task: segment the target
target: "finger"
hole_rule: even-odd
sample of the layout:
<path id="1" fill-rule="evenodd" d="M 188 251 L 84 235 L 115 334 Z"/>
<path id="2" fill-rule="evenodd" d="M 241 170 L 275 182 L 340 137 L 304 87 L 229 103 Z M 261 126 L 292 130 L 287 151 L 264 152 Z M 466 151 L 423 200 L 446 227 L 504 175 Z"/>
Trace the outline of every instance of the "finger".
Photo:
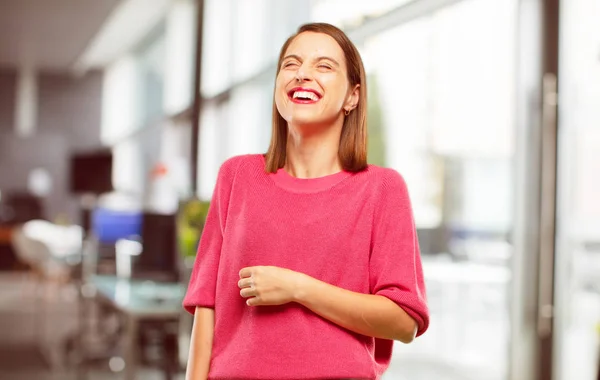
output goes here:
<path id="1" fill-rule="evenodd" d="M 245 288 L 249 288 L 253 286 L 254 284 L 253 278 L 251 277 L 247 277 L 249 278 L 243 278 L 238 281 L 238 287 L 242 289 Z"/>
<path id="2" fill-rule="evenodd" d="M 257 295 L 254 288 L 244 288 L 240 290 L 240 295 L 244 298 L 254 297 Z"/>
<path id="3" fill-rule="evenodd" d="M 246 300 L 246 304 L 249 306 L 257 306 L 261 305 L 261 301 L 259 297 L 251 297 Z"/>
<path id="4" fill-rule="evenodd" d="M 246 278 L 251 276 L 253 271 L 254 267 L 246 267 L 242 269 L 241 269 L 239 273 L 239 277 L 242 278 Z"/>

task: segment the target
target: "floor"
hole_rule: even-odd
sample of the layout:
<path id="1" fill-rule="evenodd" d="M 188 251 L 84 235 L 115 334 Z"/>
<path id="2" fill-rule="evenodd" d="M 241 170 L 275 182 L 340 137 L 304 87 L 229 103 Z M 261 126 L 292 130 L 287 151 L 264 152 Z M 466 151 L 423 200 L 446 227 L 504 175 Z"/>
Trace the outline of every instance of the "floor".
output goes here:
<path id="1" fill-rule="evenodd" d="M 468 287 L 436 284 L 432 281 L 428 286 L 428 295 L 431 312 L 431 322 L 429 331 L 410 345 L 397 344 L 392 363 L 383 380 L 502 380 L 506 378 L 508 322 L 504 306 L 506 302 L 503 287 L 493 286 Z M 74 295 L 67 291 L 46 295 L 52 297 L 62 297 L 61 309 L 47 310 L 41 314 L 35 312 L 34 294 L 31 279 L 22 274 L 0 273 L 0 362 L 0 380 L 76 380 L 75 370 L 51 370 L 35 345 L 36 337 L 43 336 L 52 342 L 56 334 L 65 335 L 76 324 L 70 319 L 74 313 L 74 306 L 69 301 Z M 104 380 L 121 378 L 120 374 L 111 371 L 105 363 L 89 373 L 88 380 Z M 137 379 L 152 380 L 165 379 L 157 370 L 142 368 Z M 47 324 L 52 327 L 40 335 L 38 324 L 32 317 L 37 314 L 45 316 Z M 591 371 L 580 372 L 578 380 L 592 380 Z M 576 352 L 581 350 L 580 340 L 569 345 L 578 348 Z M 590 300 L 586 299 L 581 302 L 589 308 Z M 472 305 L 458 308 L 454 305 Z M 175 380 L 184 380 L 182 374 Z"/>
<path id="2" fill-rule="evenodd" d="M 69 325 L 72 329 L 75 324 L 71 317 L 75 310 L 75 303 L 68 300 L 74 295 L 67 292 L 49 295 L 62 297 L 61 310 L 49 309 L 42 313 L 47 316 L 47 323 L 51 328 L 44 332 L 39 329 L 39 323 L 32 318 L 35 314 L 34 296 L 31 278 L 23 274 L 0 273 L 0 332 L 0 379 L 5 380 L 77 380 L 76 371 L 72 368 L 51 370 L 47 359 L 36 346 L 36 337 L 43 337 L 42 341 L 54 341 L 57 335 L 69 335 Z M 111 371 L 107 364 L 91 370 L 86 380 L 99 380 L 120 379 L 119 374 Z M 165 378 L 160 372 L 150 369 L 142 369 L 138 375 L 138 379 L 151 380 L 161 380 Z M 183 379 L 183 374 L 176 380 Z"/>
<path id="3" fill-rule="evenodd" d="M 36 337 L 42 336 L 44 341 L 56 341 L 56 335 L 69 335 L 69 327 L 77 326 L 72 317 L 76 311 L 74 294 L 66 291 L 55 293 L 47 289 L 46 297 L 61 297 L 61 309 L 47 309 L 43 313 L 46 317 L 47 325 L 52 327 L 45 332 L 40 332 L 39 323 L 33 319 L 36 314 L 34 301 L 35 294 L 32 280 L 23 273 L 0 273 L 0 344 L 0 380 L 76 380 L 76 372 L 72 369 L 50 370 L 47 362 L 35 345 Z M 423 353 L 442 342 L 435 337 L 435 330 L 443 326 L 443 321 L 432 323 L 433 334 L 407 346 L 399 345 L 391 367 L 385 375 L 384 380 L 418 379 L 429 380 L 496 380 L 492 378 L 474 376 L 474 366 L 466 373 L 455 365 L 447 365 L 441 364 L 439 355 L 435 360 L 429 360 Z M 114 373 L 105 365 L 90 372 L 87 380 L 97 380 L 120 379 L 119 373 Z M 138 378 L 146 380 L 163 379 L 162 373 L 149 369 L 141 369 Z M 183 375 L 178 377 L 183 380 Z"/>

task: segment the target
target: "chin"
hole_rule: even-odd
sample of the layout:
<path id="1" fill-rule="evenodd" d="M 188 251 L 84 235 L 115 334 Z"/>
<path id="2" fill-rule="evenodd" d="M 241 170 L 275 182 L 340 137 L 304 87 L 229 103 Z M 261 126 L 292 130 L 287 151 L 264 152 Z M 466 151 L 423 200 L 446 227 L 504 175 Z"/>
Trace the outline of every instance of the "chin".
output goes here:
<path id="1" fill-rule="evenodd" d="M 291 120 L 291 124 L 298 125 L 308 125 L 306 126 L 322 124 L 323 120 L 319 118 L 311 117 L 303 117 L 293 116 Z"/>
<path id="2" fill-rule="evenodd" d="M 335 118 L 327 117 L 322 116 L 324 115 L 314 115 L 313 113 L 303 112 L 295 112 L 291 118 L 290 123 L 296 125 L 314 126 L 332 124 L 335 122 Z"/>

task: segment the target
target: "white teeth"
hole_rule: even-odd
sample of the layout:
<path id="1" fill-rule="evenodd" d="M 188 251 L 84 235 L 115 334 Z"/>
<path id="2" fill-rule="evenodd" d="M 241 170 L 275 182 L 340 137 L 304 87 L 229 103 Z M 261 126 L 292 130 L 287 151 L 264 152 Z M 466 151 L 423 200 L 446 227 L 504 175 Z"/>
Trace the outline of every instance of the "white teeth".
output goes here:
<path id="1" fill-rule="evenodd" d="M 307 91 L 296 91 L 295 93 L 294 91 L 293 97 L 294 99 L 299 98 L 312 99 L 310 100 L 316 101 L 318 100 L 318 96 L 315 93 Z"/>

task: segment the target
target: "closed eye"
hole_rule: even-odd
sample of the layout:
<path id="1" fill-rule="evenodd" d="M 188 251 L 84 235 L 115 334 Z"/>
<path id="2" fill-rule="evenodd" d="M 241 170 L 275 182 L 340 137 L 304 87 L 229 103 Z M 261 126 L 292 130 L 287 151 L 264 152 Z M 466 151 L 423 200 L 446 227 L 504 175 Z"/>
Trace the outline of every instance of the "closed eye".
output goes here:
<path id="1" fill-rule="evenodd" d="M 332 70 L 331 66 L 330 66 L 326 64 L 321 64 L 317 67 L 330 70 L 331 68 Z"/>
<path id="2" fill-rule="evenodd" d="M 298 64 L 295 62 L 287 62 L 283 64 L 283 68 L 292 67 L 290 66 L 295 66 Z"/>

